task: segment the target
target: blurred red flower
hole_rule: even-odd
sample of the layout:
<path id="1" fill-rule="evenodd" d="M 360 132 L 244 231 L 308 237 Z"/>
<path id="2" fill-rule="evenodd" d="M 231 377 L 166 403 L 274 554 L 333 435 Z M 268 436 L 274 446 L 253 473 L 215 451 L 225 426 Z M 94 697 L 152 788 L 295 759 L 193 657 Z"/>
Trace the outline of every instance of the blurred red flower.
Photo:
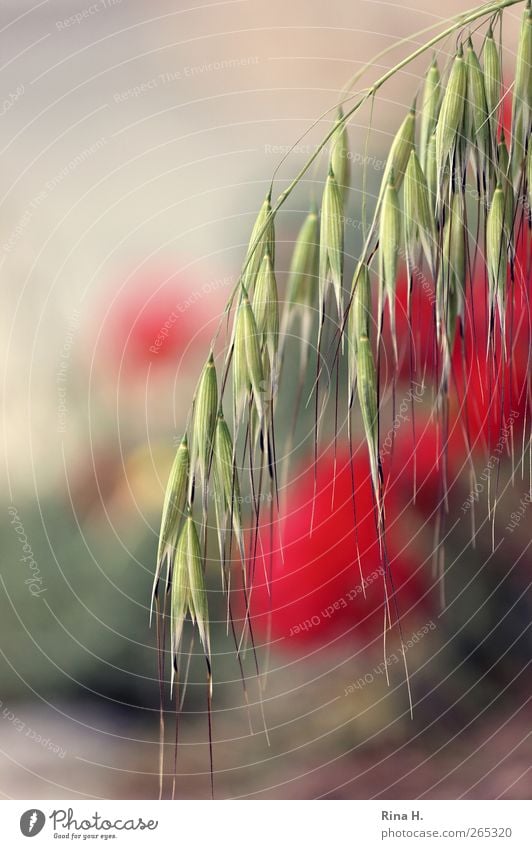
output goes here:
<path id="1" fill-rule="evenodd" d="M 331 452 L 318 459 L 316 495 L 314 499 L 314 467 L 303 469 L 290 488 L 280 521 L 281 549 L 277 529 L 273 534 L 274 544 L 270 547 L 268 531 L 261 534 L 263 552 L 257 559 L 251 604 L 252 623 L 261 642 L 269 638 L 281 648 L 299 651 L 307 646 L 316 648 L 342 637 L 368 642 L 381 637 L 384 618 L 384 579 L 376 525 L 368 462 L 365 445 L 359 445 L 354 454 L 353 471 L 355 479 L 356 523 L 354 518 L 352 472 L 348 455 L 342 450 L 338 455 L 336 465 Z M 401 517 L 398 499 L 391 499 L 388 518 L 387 549 L 399 610 L 405 615 L 418 605 L 428 606 L 426 576 L 419 567 L 419 552 L 400 553 L 408 541 L 409 527 Z"/>

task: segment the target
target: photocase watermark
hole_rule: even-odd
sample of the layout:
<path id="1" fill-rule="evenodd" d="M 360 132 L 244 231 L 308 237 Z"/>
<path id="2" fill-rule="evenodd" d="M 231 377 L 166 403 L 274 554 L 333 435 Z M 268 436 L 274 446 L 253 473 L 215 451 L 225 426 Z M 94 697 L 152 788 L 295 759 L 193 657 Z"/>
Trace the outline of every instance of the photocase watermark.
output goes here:
<path id="1" fill-rule="evenodd" d="M 26 564 L 32 575 L 24 580 L 32 596 L 38 597 L 47 590 L 43 585 L 43 579 L 41 575 L 40 569 L 34 555 L 22 522 L 17 509 L 13 504 L 8 507 L 8 513 L 11 517 L 11 524 L 15 533 L 17 534 L 23 553 L 20 561 Z"/>
<path id="2" fill-rule="evenodd" d="M 393 652 L 384 659 L 370 671 L 361 676 L 355 681 L 349 684 L 344 690 L 344 696 L 350 695 L 356 691 L 374 683 L 375 679 L 385 673 L 386 669 L 403 659 L 403 655 L 401 651 L 399 652 Z M 414 646 L 418 644 L 429 632 L 436 630 L 436 625 L 432 619 L 402 642 L 405 653 Z"/>
<path id="3" fill-rule="evenodd" d="M 10 92 L 0 103 L 0 117 L 6 115 L 18 100 L 24 95 L 25 91 L 24 84 L 20 83 L 16 88 L 14 92 Z"/>
<path id="4" fill-rule="evenodd" d="M 113 94 L 113 100 L 115 104 L 124 102 L 141 97 L 161 87 L 188 79 L 204 75 L 259 64 L 260 58 L 256 56 L 232 57 L 198 65 L 185 66 L 182 68 L 161 73 L 156 76 Z"/>
<path id="5" fill-rule="evenodd" d="M 493 452 L 490 456 L 482 472 L 478 478 L 468 497 L 466 498 L 461 506 L 462 513 L 466 513 L 474 503 L 478 501 L 485 488 L 485 483 L 490 477 L 493 470 L 497 465 L 500 457 L 512 433 L 514 420 L 518 417 L 518 411 L 512 411 L 509 416 L 507 423 L 501 430 L 497 444 Z"/>
<path id="6" fill-rule="evenodd" d="M 320 625 L 324 619 L 330 619 L 339 611 L 346 608 L 368 587 L 376 580 L 384 575 L 384 568 L 379 566 L 379 569 L 375 570 L 358 584 L 334 602 L 329 605 L 317 614 L 291 627 L 288 636 L 291 637 L 303 632 L 307 632 Z"/>
<path id="7" fill-rule="evenodd" d="M 401 401 L 391 426 L 382 444 L 382 448 L 380 452 L 381 457 L 389 454 L 391 450 L 395 433 L 398 431 L 402 424 L 410 421 L 410 417 L 409 412 L 411 408 L 408 402 L 420 403 L 426 390 L 425 384 L 419 384 L 414 382 L 408 391 Z"/>
<path id="8" fill-rule="evenodd" d="M 510 522 L 506 525 L 506 529 L 511 533 L 519 526 L 532 500 L 532 495 L 529 491 L 524 497 L 520 499 L 520 505 L 518 509 L 510 514 Z"/>
<path id="9" fill-rule="evenodd" d="M 58 432 L 62 433 L 66 432 L 66 423 L 68 411 L 67 404 L 67 381 L 70 363 L 71 352 L 76 332 L 79 328 L 80 314 L 78 310 L 74 310 L 69 321 L 67 332 L 64 338 L 60 354 L 59 364 L 56 374 L 56 382 L 58 401 L 57 412 L 58 428 Z"/>
<path id="10" fill-rule="evenodd" d="M 56 30 L 65 30 L 82 23 L 100 12 L 112 8 L 121 4 L 122 0 L 98 0 L 98 1 L 66 18 L 55 21 Z"/>
<path id="11" fill-rule="evenodd" d="M 3 253 L 9 254 L 19 241 L 37 212 L 41 208 L 51 192 L 57 188 L 61 183 L 83 163 L 107 144 L 107 140 L 102 137 L 95 142 L 78 153 L 58 172 L 44 184 L 42 189 L 32 198 L 9 236 L 2 246 Z"/>
<path id="12" fill-rule="evenodd" d="M 194 291 L 184 300 L 178 303 L 173 311 L 168 316 L 166 320 L 160 328 L 152 344 L 149 348 L 150 352 L 157 355 L 170 335 L 172 328 L 176 323 L 181 315 L 185 313 L 196 303 L 206 296 L 235 282 L 234 277 L 230 276 L 225 277 L 206 282 L 200 287 Z"/>
<path id="13" fill-rule="evenodd" d="M 2 719 L 11 724 L 19 734 L 21 734 L 42 747 L 64 759 L 68 752 L 60 746 L 56 744 L 48 737 L 44 736 L 37 732 L 18 717 L 15 713 L 4 706 L 2 700 L 0 700 L 0 707 L 2 711 L 1 715 Z"/>

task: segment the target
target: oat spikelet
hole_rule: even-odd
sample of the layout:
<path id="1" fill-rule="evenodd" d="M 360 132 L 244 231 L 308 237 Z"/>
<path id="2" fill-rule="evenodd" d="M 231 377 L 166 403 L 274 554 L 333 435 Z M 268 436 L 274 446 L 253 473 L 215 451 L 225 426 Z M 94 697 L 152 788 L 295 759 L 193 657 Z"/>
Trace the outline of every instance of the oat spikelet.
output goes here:
<path id="1" fill-rule="evenodd" d="M 382 323 L 382 312 L 384 304 L 384 300 L 388 300 L 392 340 L 396 362 L 398 361 L 396 331 L 395 326 L 395 296 L 398 260 L 401 237 L 401 212 L 396 188 L 394 171 L 391 170 L 387 187 L 384 195 L 379 226 L 379 322 Z"/>
<path id="2" fill-rule="evenodd" d="M 467 90 L 467 71 L 463 56 L 463 50 L 460 44 L 457 55 L 454 59 L 442 102 L 436 129 L 436 157 L 438 177 L 438 183 L 441 187 L 445 164 L 452 156 L 461 134 Z"/>
<path id="3" fill-rule="evenodd" d="M 320 328 L 323 322 L 325 306 L 330 281 L 332 282 L 335 294 L 339 320 L 343 318 L 342 278 L 344 243 L 344 233 L 342 203 L 340 191 L 333 173 L 329 170 L 322 198 L 320 235 L 319 256 L 320 312 Z"/>
<path id="4" fill-rule="evenodd" d="M 440 104 L 440 75 L 436 59 L 434 58 L 425 79 L 425 83 L 422 98 L 422 106 L 420 112 L 420 126 L 419 157 L 422 168 L 426 169 L 427 153 L 429 141 L 436 128 Z"/>

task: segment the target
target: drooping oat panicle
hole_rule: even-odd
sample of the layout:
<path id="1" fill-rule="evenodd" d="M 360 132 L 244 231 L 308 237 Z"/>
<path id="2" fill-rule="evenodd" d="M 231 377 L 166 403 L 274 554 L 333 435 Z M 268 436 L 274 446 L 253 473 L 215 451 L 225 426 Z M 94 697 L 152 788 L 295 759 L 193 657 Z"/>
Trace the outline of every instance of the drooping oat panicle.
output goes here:
<path id="1" fill-rule="evenodd" d="M 505 195 L 500 182 L 494 192 L 487 219 L 486 234 L 486 263 L 488 272 L 490 317 L 494 314 L 495 302 L 498 306 L 501 329 L 504 335 L 505 301 L 507 266 L 507 239 L 505 221 Z"/>
<path id="2" fill-rule="evenodd" d="M 467 80 L 466 125 L 466 134 L 469 141 L 478 152 L 480 160 L 479 164 L 485 174 L 487 172 L 488 164 L 494 148 L 490 134 L 491 125 L 489 119 L 483 72 L 470 37 L 467 43 L 466 56 Z"/>
<path id="3" fill-rule="evenodd" d="M 204 491 L 206 491 L 209 470 L 213 447 L 213 442 L 218 406 L 218 392 L 216 370 L 212 350 L 200 376 L 193 404 L 193 410 L 191 436 L 191 469 L 188 498 L 190 502 L 193 483 L 193 478 L 198 464 Z"/>
<path id="4" fill-rule="evenodd" d="M 257 277 L 253 300 L 253 310 L 258 330 L 263 337 L 266 344 L 271 362 L 275 364 L 278 346 L 279 328 L 279 316 L 278 293 L 275 275 L 270 256 L 267 252 L 264 257 Z"/>
<path id="5" fill-rule="evenodd" d="M 397 192 L 400 189 L 411 152 L 414 146 L 415 138 L 415 121 L 416 115 L 414 104 L 400 126 L 391 145 L 384 170 L 377 206 L 377 210 L 384 198 L 385 192 L 390 180 L 390 176 L 393 172 L 395 185 Z"/>
<path id="6" fill-rule="evenodd" d="M 330 162 L 331 168 L 342 197 L 344 201 L 349 190 L 350 180 L 349 142 L 347 128 L 345 122 L 342 108 L 340 106 L 335 123 L 337 129 L 332 137 L 332 144 Z"/>
<path id="7" fill-rule="evenodd" d="M 464 59 L 461 44 L 454 59 L 444 94 L 436 128 L 436 155 L 438 178 L 438 183 L 441 187 L 444 167 L 452 155 L 459 141 L 462 128 L 467 91 L 467 71 Z"/>
<path id="8" fill-rule="evenodd" d="M 177 543 L 172 584 L 171 619 L 172 641 L 172 653 L 174 657 L 180 650 L 184 622 L 188 612 L 193 623 L 197 626 L 200 638 L 206 657 L 210 660 L 209 619 L 207 597 L 203 575 L 201 549 L 195 524 L 190 512 L 181 530 Z"/>
<path id="9" fill-rule="evenodd" d="M 495 140 L 499 119 L 499 115 L 501 100 L 501 86 L 502 78 L 499 52 L 493 37 L 491 26 L 488 30 L 484 43 L 483 59 L 484 82 L 487 106 L 491 128 L 491 137 Z"/>
<path id="10" fill-rule="evenodd" d="M 434 217 L 431 207 L 427 182 L 415 150 L 412 150 L 404 179 L 404 228 L 406 251 L 410 265 L 412 265 L 419 238 L 425 256 L 430 269 L 434 272 L 435 264 L 434 257 L 437 244 L 437 237 Z"/>
<path id="11" fill-rule="evenodd" d="M 527 143 L 530 144 L 530 140 L 532 113 L 532 9 L 529 1 L 524 12 L 521 26 L 516 61 L 515 78 L 512 103 L 512 162 L 514 182 L 517 186 L 524 161 Z"/>
<path id="12" fill-rule="evenodd" d="M 268 194 L 262 205 L 252 230 L 247 253 L 245 269 L 243 275 L 243 283 L 248 293 L 252 289 L 265 254 L 269 253 L 273 265 L 275 254 L 275 234 L 270 195 Z"/>
<path id="13" fill-rule="evenodd" d="M 377 379 L 374 358 L 369 337 L 363 336 L 358 339 L 357 346 L 357 388 L 362 417 L 365 436 L 369 454 L 372 479 L 375 495 L 378 500 L 379 494 L 379 460 L 378 437 L 378 412 Z"/>
<path id="14" fill-rule="evenodd" d="M 396 363 L 398 361 L 396 332 L 395 327 L 395 299 L 398 259 L 401 240 L 401 212 L 395 182 L 395 175 L 393 169 L 389 176 L 388 184 L 384 195 L 379 224 L 379 257 L 378 261 L 379 273 L 379 327 L 382 322 L 382 313 L 384 306 L 384 300 L 388 300 L 392 340 Z"/>
<path id="15" fill-rule="evenodd" d="M 439 112 L 441 91 L 440 88 L 440 75 L 436 59 L 435 57 L 425 77 L 424 89 L 422 96 L 422 104 L 420 112 L 420 124 L 419 157 L 422 168 L 425 169 L 427 160 L 427 151 L 430 138 L 435 131 Z"/>
<path id="16" fill-rule="evenodd" d="M 214 459 L 215 501 L 219 531 L 224 530 L 229 517 L 232 524 L 239 549 L 242 559 L 244 555 L 244 548 L 241 513 L 241 503 L 239 479 L 235 463 L 232 438 L 222 411 L 220 410 L 218 416 L 215 437 Z M 221 558 L 224 556 L 223 545 L 224 535 L 219 537 Z"/>
<path id="17" fill-rule="evenodd" d="M 340 191 L 333 173 L 330 169 L 325 185 L 322 199 L 320 229 L 319 262 L 320 308 L 320 328 L 323 322 L 325 305 L 328 292 L 329 283 L 332 282 L 336 299 L 338 314 L 341 321 L 343 314 L 342 279 L 343 267 L 344 238 L 343 207 Z"/>
<path id="18" fill-rule="evenodd" d="M 349 387 L 349 406 L 351 406 L 356 382 L 357 364 L 358 340 L 363 337 L 370 338 L 372 318 L 372 310 L 370 286 L 370 275 L 368 267 L 365 263 L 359 263 L 354 274 L 351 292 L 351 302 L 348 319 L 348 365 Z"/>

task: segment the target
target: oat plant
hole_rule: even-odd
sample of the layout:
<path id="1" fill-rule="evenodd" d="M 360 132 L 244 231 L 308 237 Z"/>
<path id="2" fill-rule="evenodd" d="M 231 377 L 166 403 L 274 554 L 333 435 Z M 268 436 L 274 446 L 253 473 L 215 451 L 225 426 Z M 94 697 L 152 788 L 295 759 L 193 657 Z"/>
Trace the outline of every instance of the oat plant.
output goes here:
<path id="1" fill-rule="evenodd" d="M 516 241 L 525 239 L 527 290 L 530 295 L 532 157 L 530 139 L 532 116 L 532 13 L 529 0 L 523 11 L 513 79 L 503 81 L 501 65 L 503 11 L 523 0 L 495 0 L 415 35 L 428 40 L 370 85 L 359 88 L 359 78 L 373 68 L 370 62 L 346 85 L 339 102 L 331 105 L 329 130 L 308 161 L 274 201 L 274 179 L 260 207 L 240 273 L 200 375 L 186 429 L 173 464 L 164 501 L 152 599 L 158 637 L 161 690 L 161 796 L 165 787 L 163 702 L 168 677 L 178 716 L 193 646 L 184 640 L 186 619 L 194 624 L 205 658 L 212 776 L 211 704 L 217 645 L 211 645 L 209 601 L 205 583 L 217 581 L 226 599 L 226 615 L 245 689 L 244 652 L 252 654 L 259 695 L 265 683 L 254 641 L 250 602 L 258 569 L 268 579 L 268 565 L 262 556 L 262 523 L 274 526 L 279 506 L 280 474 L 276 441 L 277 398 L 283 382 L 288 337 L 296 335 L 299 383 L 292 397 L 294 423 L 306 403 L 314 410 L 313 449 L 317 458 L 321 415 L 332 397 L 336 435 L 345 420 L 351 442 L 352 417 L 359 416 L 368 452 L 383 570 L 384 633 L 401 628 L 392 570 L 387 562 L 383 472 L 379 445 L 384 327 L 386 314 L 392 350 L 391 369 L 397 371 L 408 340 L 398 338 L 396 327 L 396 289 L 400 266 L 407 268 L 409 309 L 420 275 L 431 290 L 437 374 L 434 409 L 439 421 L 443 455 L 449 427 L 452 353 L 462 346 L 466 301 L 477 268 L 485 277 L 487 361 L 512 362 L 512 322 L 508 314 L 515 277 Z M 367 105 L 373 108 L 378 92 L 394 74 L 424 55 L 428 66 L 415 101 L 394 133 L 374 204 L 363 183 L 363 246 L 357 253 L 352 281 L 346 279 L 348 240 L 344 221 L 350 191 L 348 122 Z M 294 246 L 286 287 L 279 288 L 276 273 L 276 227 L 285 201 L 319 158 L 326 158 L 323 188 L 303 219 Z M 511 132 L 506 139 L 499 126 L 505 88 L 512 92 Z M 231 588 L 236 582 L 243 593 L 245 610 L 234 617 Z M 440 534 L 447 505 L 446 470 L 442 462 Z M 423 380 L 422 366 L 409 350 L 411 379 Z M 312 388 L 308 398 L 303 388 L 310 373 Z M 205 573 L 219 560 L 219 576 Z M 340 374 L 347 374 L 345 398 Z M 524 438 L 522 462 L 530 440 Z"/>

